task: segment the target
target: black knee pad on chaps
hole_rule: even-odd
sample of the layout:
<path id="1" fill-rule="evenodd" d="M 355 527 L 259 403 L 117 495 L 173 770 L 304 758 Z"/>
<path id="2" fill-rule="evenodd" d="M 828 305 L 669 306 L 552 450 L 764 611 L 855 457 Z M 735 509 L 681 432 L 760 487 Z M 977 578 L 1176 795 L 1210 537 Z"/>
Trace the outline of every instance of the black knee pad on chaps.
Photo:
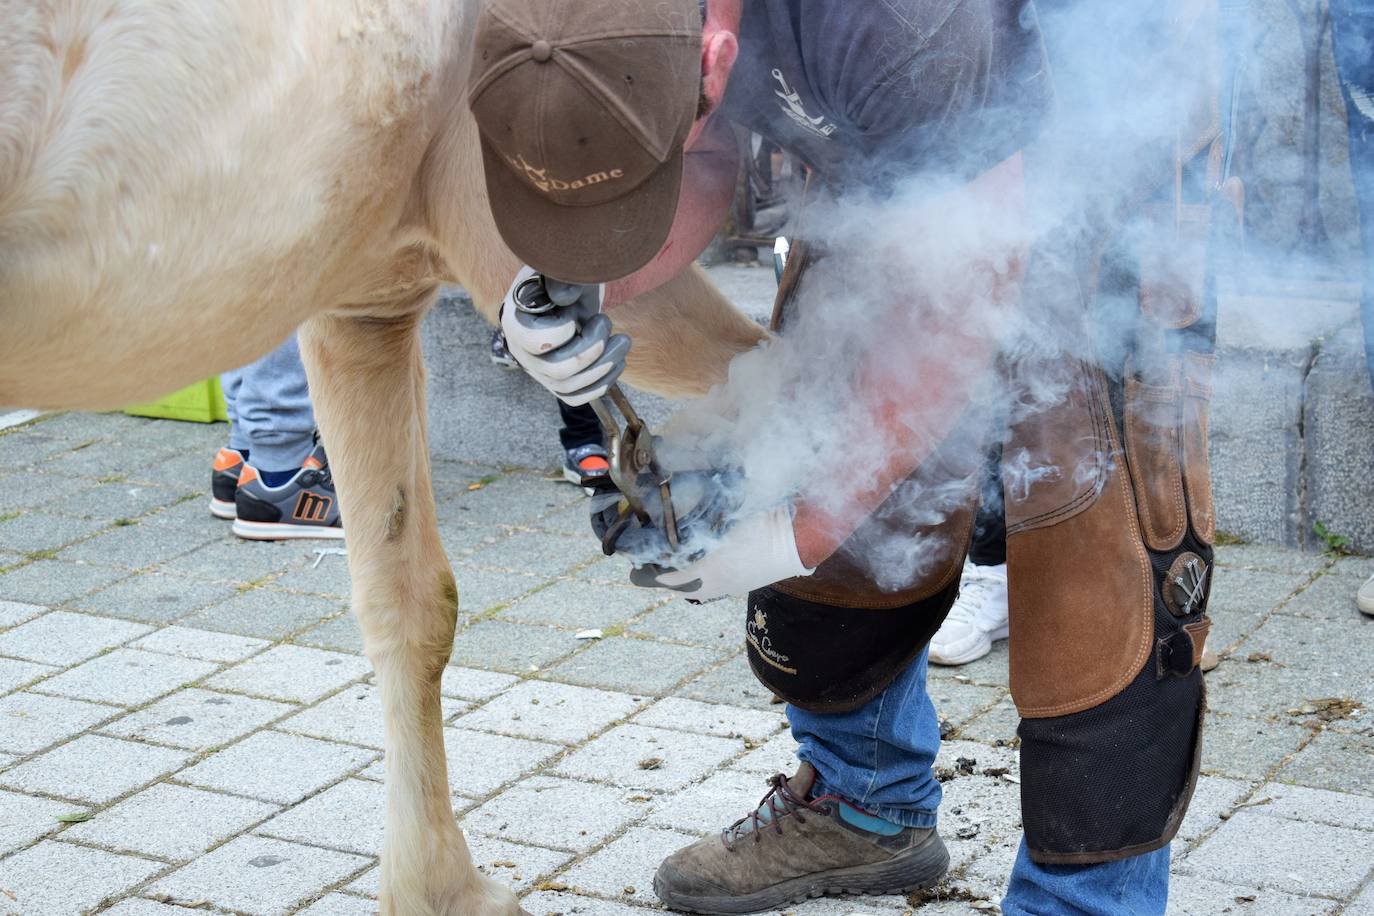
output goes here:
<path id="1" fill-rule="evenodd" d="M 1175 836 L 1192 795 L 1199 767 L 1205 695 L 1201 669 L 1196 666 L 1210 621 L 1205 619 L 1206 599 L 1210 592 L 1213 552 L 1189 531 L 1180 547 L 1165 553 L 1150 551 L 1154 583 L 1154 647 L 1141 670 L 1122 691 L 1095 707 L 1064 716 L 1022 719 L 1018 731 L 1021 741 L 1021 786 L 1023 823 L 1031 858 L 1043 864 L 1087 864 L 1124 858 L 1163 847 Z"/>
<path id="2" fill-rule="evenodd" d="M 767 587 L 750 593 L 747 606 L 746 636 L 748 660 L 757 678 L 777 696 L 801 708 L 816 712 L 835 713 L 857 709 L 889 685 L 911 662 L 928 643 L 946 617 L 959 591 L 958 576 L 951 584 L 930 597 L 905 606 L 886 609 L 837 607 L 808 601 Z"/>

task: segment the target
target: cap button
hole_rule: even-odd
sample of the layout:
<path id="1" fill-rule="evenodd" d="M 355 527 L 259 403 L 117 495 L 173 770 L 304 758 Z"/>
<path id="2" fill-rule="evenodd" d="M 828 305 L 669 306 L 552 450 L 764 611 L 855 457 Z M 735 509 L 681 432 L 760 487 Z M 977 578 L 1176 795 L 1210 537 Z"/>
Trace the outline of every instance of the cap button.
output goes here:
<path id="1" fill-rule="evenodd" d="M 552 57 L 552 47 L 548 41 L 541 39 L 534 42 L 531 48 L 532 58 L 538 62 L 546 62 Z"/>

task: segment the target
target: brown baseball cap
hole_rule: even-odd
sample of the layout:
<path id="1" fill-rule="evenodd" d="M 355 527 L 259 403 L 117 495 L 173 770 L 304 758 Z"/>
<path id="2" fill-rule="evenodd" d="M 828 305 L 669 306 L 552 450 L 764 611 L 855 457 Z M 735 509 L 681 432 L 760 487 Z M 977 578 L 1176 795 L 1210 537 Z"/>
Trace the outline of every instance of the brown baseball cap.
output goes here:
<path id="1" fill-rule="evenodd" d="M 491 209 L 501 235 L 517 256 L 538 270 L 562 280 L 587 283 L 620 279 L 648 263 L 665 243 L 675 215 L 682 174 L 683 145 L 695 118 L 701 78 L 701 14 L 697 0 L 485 0 L 476 31 L 468 101 L 478 124 Z"/>

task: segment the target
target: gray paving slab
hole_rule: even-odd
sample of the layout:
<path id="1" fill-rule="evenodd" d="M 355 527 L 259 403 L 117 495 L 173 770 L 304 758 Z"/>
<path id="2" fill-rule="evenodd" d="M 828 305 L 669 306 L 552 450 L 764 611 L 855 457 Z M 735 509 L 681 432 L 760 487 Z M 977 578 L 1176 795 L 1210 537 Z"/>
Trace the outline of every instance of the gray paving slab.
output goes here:
<path id="1" fill-rule="evenodd" d="M 1374 916 L 1374 882 L 1369 882 L 1364 889 L 1343 911 L 1343 916 Z"/>
<path id="2" fill-rule="evenodd" d="M 7 485 L 0 489 L 0 513 L 8 514 L 46 505 L 69 495 L 77 495 L 98 486 L 94 480 L 75 479 L 55 474 L 29 472 L 25 473 L 20 472 L 7 480 Z M 0 457 L 0 465 L 10 467 L 4 461 Z"/>
<path id="3" fill-rule="evenodd" d="M 1374 832 L 1374 798 L 1350 792 L 1338 792 L 1273 782 L 1268 782 L 1255 791 L 1255 799 L 1267 798 L 1263 813 L 1273 816 Z"/>
<path id="4" fill-rule="evenodd" d="M 189 491 L 184 487 L 154 485 L 129 481 L 121 481 L 98 485 L 63 497 L 45 504 L 45 510 L 55 514 L 87 519 L 108 520 L 131 520 L 155 510 L 169 506 L 185 497 Z"/>
<path id="5" fill-rule="evenodd" d="M 1359 625 L 1364 622 L 1356 604 L 1356 593 L 1368 576 L 1332 571 L 1320 576 L 1282 608 L 1283 613 L 1327 621 L 1340 621 L 1350 625 Z"/>
<path id="6" fill-rule="evenodd" d="M 1374 656 L 1374 628 L 1357 619 L 1345 625 L 1333 621 L 1315 626 L 1307 619 L 1275 614 L 1241 644 L 1234 654 L 1244 659 L 1261 652 L 1269 661 L 1224 666 L 1212 673 L 1224 676 L 1208 680 L 1209 696 L 1214 708 L 1250 715 L 1291 717 L 1287 710 L 1298 708 L 1307 700 L 1345 696 L 1366 705 L 1374 704 L 1374 678 L 1368 677 L 1369 659 Z"/>
<path id="7" fill-rule="evenodd" d="M 15 659 L 5 658 L 0 658 L 0 694 L 6 693 L 29 684 L 40 678 L 61 670 L 55 666 L 47 665 Z"/>
<path id="8" fill-rule="evenodd" d="M 376 752 L 284 733 L 268 731 L 256 733 L 177 774 L 178 782 L 286 805 L 294 805 L 321 788 L 364 767 L 376 757 Z"/>
<path id="9" fill-rule="evenodd" d="M 346 598 L 350 595 L 351 583 L 346 557 L 326 554 L 302 557 L 288 567 L 285 572 L 273 580 L 273 586 L 291 591 L 341 598 Z M 320 545 L 324 549 L 328 548 L 324 545 Z"/>
<path id="10" fill-rule="evenodd" d="M 268 588 L 256 588 L 243 591 L 211 607 L 185 618 L 182 622 L 187 626 L 273 640 L 278 640 L 340 614 L 345 608 L 339 600 L 295 594 Z"/>
<path id="11" fill-rule="evenodd" d="M 640 813 L 640 807 L 627 799 L 627 790 L 544 776 L 539 776 L 521 782 L 470 812 L 464 818 L 465 829 L 499 838 L 572 851 L 585 851 L 618 830 Z"/>
<path id="12" fill-rule="evenodd" d="M 1296 591 L 1304 587 L 1308 577 L 1306 573 L 1260 571 L 1221 566 L 1215 572 L 1208 611 L 1213 621 L 1213 630 L 1209 637 L 1212 646 L 1219 652 L 1233 646 L 1257 628 L 1264 618 Z"/>
<path id="13" fill-rule="evenodd" d="M 459 610 L 469 619 L 474 616 L 511 603 L 520 597 L 547 585 L 547 579 L 517 571 L 505 571 L 483 568 L 467 562 L 456 562 L 453 567 L 459 593 Z"/>
<path id="14" fill-rule="evenodd" d="M 480 708 L 460 718 L 454 723 L 457 727 L 491 731 L 539 740 L 578 743 L 629 715 L 645 703 L 630 695 L 542 681 L 524 681 Z"/>
<path id="15" fill-rule="evenodd" d="M 1366 796 L 1374 796 L 1374 734 L 1343 733 L 1329 730 L 1318 734 L 1278 774 L 1280 780 L 1308 786 L 1346 792 L 1356 792 Z"/>
<path id="16" fill-rule="evenodd" d="M 132 575 L 105 588 L 72 601 L 72 606 L 102 615 L 158 624 L 171 623 L 202 609 L 222 602 L 239 594 L 233 585 L 211 582 L 170 574 L 156 570 L 149 570 Z"/>
<path id="17" fill-rule="evenodd" d="M 1204 726 L 1202 772 L 1211 774 L 1258 781 L 1267 776 L 1291 754 L 1295 753 L 1311 735 L 1307 730 L 1292 722 L 1274 721 L 1221 712 L 1215 709 L 1207 713 Z"/>
<path id="18" fill-rule="evenodd" d="M 0 654 L 47 664 L 69 664 L 92 657 L 103 651 L 131 641 L 151 631 L 151 627 L 124 621 L 56 611 L 20 625 L 0 635 Z"/>
<path id="19" fill-rule="evenodd" d="M 293 643 L 329 650 L 362 654 L 363 650 L 363 639 L 356 615 L 347 611 L 296 634 L 293 638 Z"/>
<path id="20" fill-rule="evenodd" d="M 764 709 L 772 708 L 772 694 L 753 677 L 745 657 L 741 654 L 732 657 L 722 664 L 685 684 L 677 691 L 678 695 L 701 701 Z"/>
<path id="21" fill-rule="evenodd" d="M 49 840 L 22 851 L 5 860 L 3 864 L 4 884 L 11 900 L 1 904 L 7 913 L 63 916 L 89 913 L 109 898 L 120 894 L 152 876 L 165 867 L 162 863 Z"/>
<path id="22" fill-rule="evenodd" d="M 444 728 L 444 744 L 449 766 L 449 783 L 453 793 L 473 798 L 483 798 L 506 784 L 538 771 L 542 766 L 565 748 L 548 742 L 459 728 Z"/>
<path id="23" fill-rule="evenodd" d="M 326 895 L 298 912 L 302 916 L 374 916 L 378 911 L 376 904 L 368 900 L 340 893 L 332 893 Z"/>
<path id="24" fill-rule="evenodd" d="M 704 777 L 744 751 L 745 747 L 740 739 L 721 738 L 628 724 L 619 726 L 596 738 L 560 761 L 553 769 L 555 774 L 635 789 L 671 792 Z"/>
<path id="25" fill-rule="evenodd" d="M 210 580 L 240 584 L 253 584 L 283 573 L 304 558 L 310 556 L 309 550 L 300 543 L 282 542 L 246 541 L 227 535 L 220 539 L 169 560 L 162 565 L 166 571 Z"/>
<path id="26" fill-rule="evenodd" d="M 443 673 L 441 683 L 441 693 L 446 696 L 469 700 L 485 700 L 503 691 L 518 682 L 518 678 L 512 675 L 453 665 L 448 665 Z"/>
<path id="27" fill-rule="evenodd" d="M 291 712 L 295 707 L 289 704 L 234 694 L 189 688 L 180 690 L 146 707 L 103 726 L 100 732 L 140 741 L 197 751 L 223 746 Z"/>
<path id="28" fill-rule="evenodd" d="M 1285 573 L 1312 575 L 1330 565 L 1332 560 L 1324 554 L 1300 551 L 1285 547 L 1263 544 L 1220 545 L 1215 550 L 1215 560 L 1218 566 Z"/>
<path id="29" fill-rule="evenodd" d="M 256 834 L 369 856 L 379 855 L 382 847 L 385 818 L 386 789 L 379 783 L 356 779 L 347 779 L 298 804 L 257 827 Z"/>
<path id="30" fill-rule="evenodd" d="M 660 827 L 636 827 L 560 875 L 559 880 L 579 892 L 643 903 L 658 903 L 651 886 L 651 878 L 661 861 L 676 850 L 693 842 L 697 837 Z"/>
<path id="31" fill-rule="evenodd" d="M 652 636 L 656 638 L 731 651 L 742 648 L 744 643 L 743 631 L 745 611 L 742 603 L 727 599 L 694 606 L 683 600 L 670 601 L 628 626 L 628 632 Z"/>
<path id="32" fill-rule="evenodd" d="M 748 814 L 769 788 L 765 778 L 756 773 L 736 770 L 715 772 L 704 780 L 684 787 L 674 792 L 651 798 L 647 803 L 653 807 L 648 823 L 656 826 L 669 827 L 690 835 L 692 839 L 715 834 Z"/>
<path id="33" fill-rule="evenodd" d="M 370 673 L 371 667 L 367 660 L 359 656 L 291 645 L 279 645 L 215 675 L 206 682 L 208 687 L 272 699 L 304 703 L 314 702 L 329 693 Z"/>
<path id="34" fill-rule="evenodd" d="M 67 545 L 93 534 L 107 525 L 104 520 L 84 519 L 53 515 L 42 511 L 31 511 L 14 518 L 0 523 L 0 546 L 21 553 L 41 551 L 56 551 Z"/>
<path id="35" fill-rule="evenodd" d="M 0 773 L 0 784 L 17 790 L 54 796 L 97 804 L 103 804 L 179 769 L 190 757 L 182 751 L 95 735 L 84 735 L 68 743 L 26 760 Z"/>
<path id="36" fill-rule="evenodd" d="M 582 647 L 572 632 L 496 619 L 479 621 L 463 629 L 456 635 L 450 660 L 452 664 L 464 666 L 484 666 L 509 673 L 528 674 L 547 667 Z"/>
<path id="37" fill-rule="evenodd" d="M 137 640 L 130 647 L 164 654 L 224 663 L 240 661 L 268 647 L 271 643 L 266 640 L 176 626 L 169 626 Z"/>
<path id="38" fill-rule="evenodd" d="M 150 787 L 104 810 L 87 822 L 73 824 L 63 833 L 63 840 L 74 840 L 108 849 L 179 861 L 191 859 L 275 813 L 278 807 L 264 802 L 164 783 Z"/>
<path id="39" fill-rule="evenodd" d="M 0 574 L 0 592 L 11 600 L 48 606 L 61 605 L 98 588 L 106 586 L 130 575 L 130 570 L 119 566 L 66 562 L 54 560 L 42 560 L 28 563 Z"/>
<path id="40" fill-rule="evenodd" d="M 721 658 L 720 651 L 702 647 L 677 645 L 636 638 L 616 637 L 597 640 L 583 651 L 549 669 L 545 676 L 549 678 L 583 685 L 630 692 L 663 695 L 680 682 L 702 672 Z"/>
<path id="41" fill-rule="evenodd" d="M 219 667 L 214 663 L 165 655 L 128 648 L 117 648 L 44 681 L 34 689 L 39 692 L 127 706 L 140 706 L 187 683 L 196 682 Z"/>
<path id="42" fill-rule="evenodd" d="M 1236 804 L 1251 794 L 1255 782 L 1211 775 L 1201 775 L 1196 784 L 1194 794 L 1183 822 L 1179 829 L 1178 836 L 1181 840 L 1191 842 L 1220 826 L 1235 808 Z"/>
<path id="43" fill-rule="evenodd" d="M 1168 913 L 1172 916 L 1213 916 L 1217 914 L 1230 913 L 1240 916 L 1314 916 L 1335 912 L 1338 904 L 1334 901 L 1308 897 L 1301 897 L 1271 889 L 1251 888 L 1191 875 L 1175 875 L 1171 878 Z"/>
<path id="44" fill-rule="evenodd" d="M 529 531 L 520 531 L 495 544 L 476 551 L 466 558 L 465 563 L 489 569 L 517 571 L 547 578 L 566 573 L 576 566 L 590 562 L 601 556 L 600 548 L 593 539 Z"/>
<path id="45" fill-rule="evenodd" d="M 610 587 L 574 580 L 561 580 L 524 598 L 515 601 L 501 613 L 502 618 L 578 630 L 610 627 L 616 624 L 623 624 L 663 601 L 662 596 L 643 589 Z"/>
<path id="46" fill-rule="evenodd" d="M 338 741 L 380 750 L 384 745 L 383 718 L 380 696 L 376 687 L 365 683 L 350 686 L 325 700 L 293 715 L 276 726 L 280 730 L 333 741 Z"/>
<path id="47" fill-rule="evenodd" d="M 40 838 L 55 832 L 64 825 L 56 819 L 58 815 L 84 810 L 69 803 L 0 790 L 0 810 L 3 814 L 0 818 L 0 857 L 30 844 Z"/>
<path id="48" fill-rule="evenodd" d="M 540 891 L 522 898 L 521 905 L 533 916 L 644 916 L 646 910 L 640 907 L 557 891 Z"/>
<path id="49" fill-rule="evenodd" d="M 510 886 L 518 893 L 527 890 L 568 862 L 573 857 L 570 853 L 524 844 L 513 843 L 474 833 L 467 836 L 472 859 L 480 870 Z"/>
<path id="50" fill-rule="evenodd" d="M 785 726 L 780 707 L 768 712 L 724 705 L 700 702 L 679 697 L 668 697 L 658 701 L 633 718 L 634 724 L 692 732 L 729 738 L 741 738 L 755 742 L 768 738 Z"/>
<path id="51" fill-rule="evenodd" d="M 107 916 L 187 916 L 188 909 L 184 907 L 178 907 L 143 898 L 132 897 L 121 901 L 103 912 Z"/>
<path id="52" fill-rule="evenodd" d="M 80 562 L 96 562 L 132 568 L 143 568 L 165 562 L 224 537 L 223 530 L 211 524 L 214 520 L 208 518 L 189 523 L 167 512 L 137 519 L 133 525 L 118 526 L 60 551 L 58 559 Z"/>
<path id="53" fill-rule="evenodd" d="M 0 630 L 11 628 L 46 612 L 47 608 L 41 606 L 12 601 L 0 600 Z"/>
<path id="54" fill-rule="evenodd" d="M 260 837 L 242 836 L 195 860 L 154 883 L 148 890 L 171 901 L 187 903 L 202 901 L 224 908 L 252 914 L 278 913 L 310 900 L 327 888 L 362 870 L 371 860 L 359 856 Z"/>
<path id="55" fill-rule="evenodd" d="M 1370 870 L 1369 859 L 1342 855 L 1293 855 L 1295 850 L 1355 849 L 1369 842 L 1369 833 L 1344 828 L 1267 816 L 1256 809 L 1246 809 L 1235 814 L 1197 849 L 1189 854 L 1183 869 L 1188 873 L 1245 886 L 1271 888 L 1300 895 L 1348 896 L 1356 891 Z"/>
<path id="56" fill-rule="evenodd" d="M 47 696 L 29 692 L 19 692 L 0 699 L 0 749 L 20 755 L 31 754 L 85 730 L 120 713 L 117 708 L 67 698 Z"/>

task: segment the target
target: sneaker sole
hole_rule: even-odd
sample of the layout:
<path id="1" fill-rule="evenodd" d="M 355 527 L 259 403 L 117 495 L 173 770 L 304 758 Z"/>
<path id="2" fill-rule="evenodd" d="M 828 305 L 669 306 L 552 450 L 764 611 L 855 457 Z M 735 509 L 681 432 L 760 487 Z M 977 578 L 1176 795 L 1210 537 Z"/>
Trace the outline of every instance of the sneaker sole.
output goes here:
<path id="1" fill-rule="evenodd" d="M 1364 614 L 1368 616 L 1374 616 L 1374 598 L 1367 599 L 1357 594 L 1357 598 L 1356 603 L 1359 610 Z"/>
<path id="2" fill-rule="evenodd" d="M 343 527 L 331 526 L 318 526 L 284 523 L 270 523 L 247 521 L 235 518 L 231 531 L 240 538 L 252 540 L 322 539 L 341 540 L 345 538 Z"/>
<path id="3" fill-rule="evenodd" d="M 209 511 L 211 515 L 219 519 L 232 520 L 236 518 L 236 507 L 234 502 L 222 500 L 212 497 L 209 502 Z"/>
<path id="4" fill-rule="evenodd" d="M 677 894 L 668 889 L 664 873 L 668 865 L 661 866 L 654 880 L 654 891 L 661 901 L 671 909 L 706 914 L 744 914 L 777 909 L 818 897 L 841 895 L 877 896 L 910 893 L 937 883 L 948 870 L 949 854 L 938 833 L 933 833 L 926 842 L 883 863 L 835 869 L 794 878 L 750 894 L 727 897 L 693 897 Z"/>
<path id="5" fill-rule="evenodd" d="M 1009 632 L 1008 626 L 1004 625 L 987 634 L 987 642 L 981 641 L 975 642 L 971 648 L 962 653 L 946 655 L 939 653 L 932 647 L 928 657 L 931 663 L 944 666 L 960 666 L 979 659 L 990 653 L 994 642 L 1008 638 Z"/>
<path id="6" fill-rule="evenodd" d="M 563 478 L 568 482 L 573 484 L 581 489 L 585 495 L 590 496 L 594 495 L 595 490 L 591 488 L 581 486 L 581 475 L 564 465 L 563 472 Z"/>

